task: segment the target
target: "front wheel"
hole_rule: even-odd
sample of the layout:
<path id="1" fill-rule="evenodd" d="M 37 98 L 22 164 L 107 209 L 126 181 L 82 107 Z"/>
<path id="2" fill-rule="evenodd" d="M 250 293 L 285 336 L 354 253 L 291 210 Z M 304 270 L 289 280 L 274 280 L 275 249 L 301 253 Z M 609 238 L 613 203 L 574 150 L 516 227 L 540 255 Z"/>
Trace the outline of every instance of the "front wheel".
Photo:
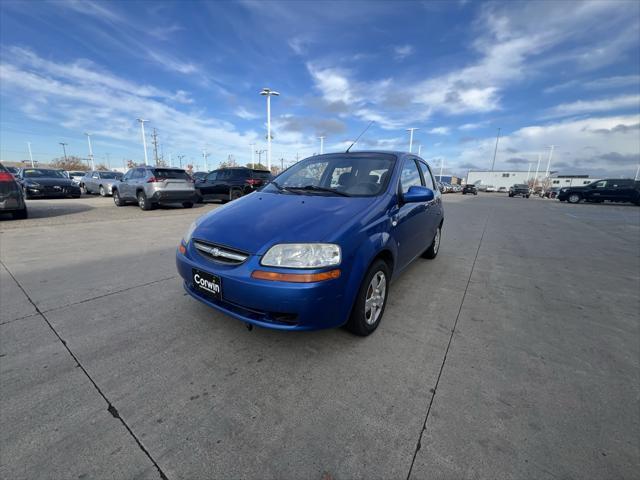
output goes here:
<path id="1" fill-rule="evenodd" d="M 581 196 L 580 195 L 576 193 L 573 193 L 569 195 L 568 200 L 569 203 L 576 204 L 580 202 L 581 198 Z"/>
<path id="2" fill-rule="evenodd" d="M 390 271 L 387 263 L 380 259 L 376 259 L 365 275 L 357 296 L 356 300 L 349 319 L 345 327 L 353 333 L 360 336 L 366 336 L 372 333 L 378 326 L 382 318 L 386 304 L 388 292 L 388 286 L 390 278 Z"/>
<path id="3" fill-rule="evenodd" d="M 124 206 L 124 203 L 119 194 L 118 190 L 114 190 L 113 193 L 113 197 L 114 203 L 117 207 L 121 207 Z"/>
<path id="4" fill-rule="evenodd" d="M 106 195 L 106 191 L 102 185 L 99 188 L 99 192 L 100 196 L 105 197 Z"/>
<path id="5" fill-rule="evenodd" d="M 439 250 L 439 246 L 441 241 L 441 226 L 438 226 L 433 240 L 431 244 L 427 250 L 422 254 L 422 257 L 428 259 L 434 259 L 437 255 Z"/>

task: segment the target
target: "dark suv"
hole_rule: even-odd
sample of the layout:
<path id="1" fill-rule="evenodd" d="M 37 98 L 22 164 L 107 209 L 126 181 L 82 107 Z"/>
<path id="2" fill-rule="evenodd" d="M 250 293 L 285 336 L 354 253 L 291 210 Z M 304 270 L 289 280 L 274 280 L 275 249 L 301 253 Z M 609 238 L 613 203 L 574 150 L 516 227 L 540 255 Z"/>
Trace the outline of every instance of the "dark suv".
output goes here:
<path id="1" fill-rule="evenodd" d="M 640 181 L 636 181 L 632 179 L 603 179 L 582 187 L 573 187 L 561 188 L 557 197 L 560 201 L 567 201 L 570 203 L 578 203 L 583 200 L 590 202 L 600 203 L 606 200 L 614 202 L 631 202 L 640 205 Z"/>
<path id="2" fill-rule="evenodd" d="M 271 175 L 269 171 L 265 170 L 252 169 L 244 167 L 236 167 L 216 170 L 209 173 L 204 179 L 196 181 L 195 186 L 201 201 L 208 200 L 213 200 L 230 201 L 236 199 L 253 191 L 267 183 L 271 180 Z"/>
<path id="3" fill-rule="evenodd" d="M 463 186 L 462 190 L 462 194 L 464 195 L 468 193 L 471 194 L 476 195 L 478 194 L 478 190 L 475 184 L 467 184 Z"/>
<path id="4" fill-rule="evenodd" d="M 530 196 L 530 190 L 528 185 L 524 184 L 515 184 L 509 188 L 508 193 L 509 197 L 512 197 L 520 195 L 524 198 L 529 198 Z"/>

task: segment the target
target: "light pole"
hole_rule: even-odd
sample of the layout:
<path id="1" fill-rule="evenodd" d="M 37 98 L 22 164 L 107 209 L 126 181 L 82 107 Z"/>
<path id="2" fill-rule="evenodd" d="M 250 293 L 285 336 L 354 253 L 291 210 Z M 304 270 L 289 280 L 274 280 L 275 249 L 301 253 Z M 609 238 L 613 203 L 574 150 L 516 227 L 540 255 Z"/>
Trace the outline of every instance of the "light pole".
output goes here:
<path id="1" fill-rule="evenodd" d="M 422 155 L 421 154 L 421 150 L 422 146 L 420 143 L 418 146 L 418 156 Z"/>
<path id="2" fill-rule="evenodd" d="M 186 156 L 182 154 L 180 155 L 178 155 L 179 163 L 180 168 L 182 168 L 182 159 Z"/>
<path id="3" fill-rule="evenodd" d="M 534 179 L 533 188 L 534 186 L 534 193 L 537 182 L 538 178 L 538 174 L 541 160 L 541 154 L 538 154 L 538 159 L 535 176 Z"/>
<path id="4" fill-rule="evenodd" d="M 405 131 L 407 131 L 410 133 L 409 148 L 409 153 L 413 152 L 412 151 L 412 147 L 414 132 L 416 130 L 418 130 L 418 128 L 409 128 Z"/>
<path id="5" fill-rule="evenodd" d="M 94 156 L 93 156 L 91 140 L 90 139 L 91 134 L 90 134 L 86 132 L 84 134 L 87 136 L 89 152 L 89 157 L 91 164 L 91 169 L 94 170 L 95 170 Z"/>
<path id="6" fill-rule="evenodd" d="M 321 136 L 317 138 L 321 139 L 320 140 L 320 154 L 322 155 L 324 152 L 324 136 Z"/>
<path id="7" fill-rule="evenodd" d="M 545 178 L 547 178 L 549 176 L 550 166 L 551 161 L 553 152 L 556 145 L 550 145 L 549 147 L 550 149 L 547 166 L 545 174 Z"/>
<path id="8" fill-rule="evenodd" d="M 528 164 L 527 181 L 528 182 L 530 177 L 531 165 L 530 161 Z"/>
<path id="9" fill-rule="evenodd" d="M 255 154 L 256 153 L 257 153 L 259 158 L 259 162 L 257 163 L 261 164 L 261 155 L 266 152 L 268 151 L 266 150 L 256 150 Z"/>
<path id="10" fill-rule="evenodd" d="M 27 142 L 28 150 L 31 163 L 31 167 L 34 168 L 34 162 L 31 149 L 31 142 Z"/>
<path id="11" fill-rule="evenodd" d="M 496 142 L 492 164 L 491 170 L 493 173 L 494 169 L 497 152 L 498 145 L 499 141 L 501 128 L 498 128 Z"/>
<path id="12" fill-rule="evenodd" d="M 444 157 L 441 157 L 440 175 L 439 181 L 442 183 L 443 167 L 444 161 Z"/>
<path id="13" fill-rule="evenodd" d="M 263 88 L 260 94 L 267 97 L 267 153 L 267 165 L 269 172 L 271 169 L 271 111 L 270 100 L 271 96 L 280 96 L 279 92 L 274 91 L 268 88 Z"/>
<path id="14" fill-rule="evenodd" d="M 66 146 L 69 144 L 64 142 L 60 142 L 58 143 L 62 146 L 64 155 L 65 162 L 67 161 Z"/>
<path id="15" fill-rule="evenodd" d="M 208 166 L 207 159 L 210 155 L 210 153 L 208 153 L 207 154 L 206 149 L 203 148 L 202 154 L 204 161 L 204 170 L 208 172 Z"/>
<path id="16" fill-rule="evenodd" d="M 148 160 L 146 143 L 146 139 L 144 127 L 144 123 L 149 121 L 138 117 L 137 121 L 140 122 L 141 128 L 142 139 L 144 152 L 145 165 L 148 165 Z"/>
<path id="17" fill-rule="evenodd" d="M 640 163 L 637 168 L 636 173 L 634 179 L 636 182 L 639 179 L 640 175 Z"/>
<path id="18" fill-rule="evenodd" d="M 255 143 L 251 143 L 250 145 L 251 153 L 251 168 L 255 168 L 255 151 L 254 149 Z"/>

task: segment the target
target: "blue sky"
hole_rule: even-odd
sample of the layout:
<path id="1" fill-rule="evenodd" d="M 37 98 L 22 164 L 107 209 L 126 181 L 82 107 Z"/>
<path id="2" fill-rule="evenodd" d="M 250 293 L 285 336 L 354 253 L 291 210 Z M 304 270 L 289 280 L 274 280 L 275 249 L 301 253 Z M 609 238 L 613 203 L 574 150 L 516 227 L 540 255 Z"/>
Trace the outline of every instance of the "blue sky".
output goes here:
<path id="1" fill-rule="evenodd" d="M 250 160 L 250 143 L 265 149 L 265 100 L 258 92 L 267 86 L 282 93 L 272 102 L 273 158 L 288 163 L 319 151 L 319 135 L 325 135 L 325 152 L 343 150 L 371 120 L 376 122 L 357 147 L 408 150 L 407 128 L 415 126 L 414 151 L 421 145 L 423 156 L 438 168 L 442 160 L 448 173 L 490 168 L 497 128 L 502 131 L 495 168 L 526 170 L 541 154 L 546 161 L 549 144 L 556 145 L 551 169 L 569 173 L 633 175 L 640 159 L 640 2 L 595 1 L 481 2 L 466 1 L 426 2 L 237 1 L 193 2 L 5 1 L 0 2 L 0 155 L 4 161 L 27 159 L 26 142 L 31 142 L 35 158 L 44 161 L 63 154 L 59 142 L 68 142 L 68 153 L 87 157 L 86 131 L 91 132 L 96 159 L 121 167 L 123 159 L 143 160 L 138 116 L 148 119 L 147 134 L 156 127 L 165 157 L 185 155 L 184 161 L 202 165 L 202 148 L 211 153 L 208 161 L 211 168 L 232 154 L 240 164 Z"/>

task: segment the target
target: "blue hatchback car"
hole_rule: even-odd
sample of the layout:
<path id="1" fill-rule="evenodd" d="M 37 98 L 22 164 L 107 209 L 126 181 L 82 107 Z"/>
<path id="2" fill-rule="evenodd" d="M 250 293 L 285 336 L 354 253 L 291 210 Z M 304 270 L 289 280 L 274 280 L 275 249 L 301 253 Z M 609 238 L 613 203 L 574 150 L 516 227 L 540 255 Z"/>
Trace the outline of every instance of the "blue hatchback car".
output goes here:
<path id="1" fill-rule="evenodd" d="M 176 253 L 177 266 L 187 292 L 196 299 L 231 316 L 253 325 L 284 330 L 311 330 L 345 325 L 356 334 L 366 336 L 376 330 L 384 313 L 390 282 L 417 257 L 435 258 L 439 250 L 444 217 L 441 197 L 427 163 L 416 155 L 400 152 L 370 151 L 319 155 L 302 160 L 282 173 L 262 189 L 225 205 L 197 219 L 185 234 Z"/>

